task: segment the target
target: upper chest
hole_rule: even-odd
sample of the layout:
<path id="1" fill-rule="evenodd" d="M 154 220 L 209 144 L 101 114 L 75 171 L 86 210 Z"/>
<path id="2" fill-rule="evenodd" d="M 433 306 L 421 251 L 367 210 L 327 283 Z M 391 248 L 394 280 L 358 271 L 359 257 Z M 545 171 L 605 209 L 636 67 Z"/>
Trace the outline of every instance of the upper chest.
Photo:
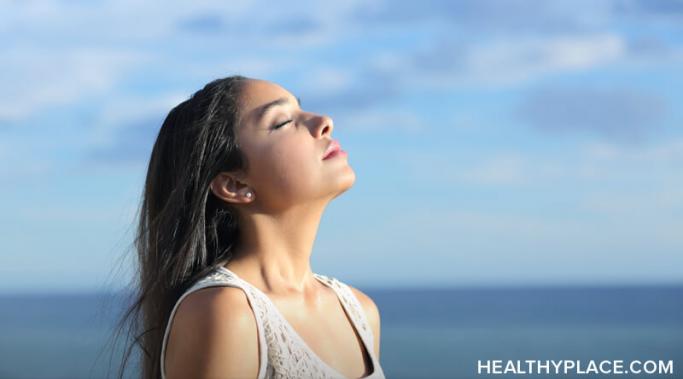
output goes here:
<path id="1" fill-rule="evenodd" d="M 301 300 L 278 297 L 269 297 L 270 303 L 284 320 L 284 327 L 293 329 L 296 336 L 291 336 L 294 341 L 298 338 L 306 345 L 301 348 L 307 348 L 327 365 L 349 378 L 359 378 L 365 376 L 373 370 L 372 361 L 352 316 L 348 314 L 334 290 L 326 288 L 315 306 L 305 306 Z"/>

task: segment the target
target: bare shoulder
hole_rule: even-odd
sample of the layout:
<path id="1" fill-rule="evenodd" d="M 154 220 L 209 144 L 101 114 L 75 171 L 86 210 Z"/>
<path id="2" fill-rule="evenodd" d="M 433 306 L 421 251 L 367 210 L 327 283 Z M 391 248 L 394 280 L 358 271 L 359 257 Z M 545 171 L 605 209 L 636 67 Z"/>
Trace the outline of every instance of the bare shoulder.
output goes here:
<path id="1" fill-rule="evenodd" d="M 374 348 L 376 356 L 379 357 L 380 328 L 380 315 L 379 310 L 372 298 L 363 292 L 352 286 L 348 285 L 348 286 L 359 301 L 364 310 L 373 333 L 375 344 Z"/>
<path id="2" fill-rule="evenodd" d="M 246 296 L 242 289 L 233 287 L 221 286 L 201 289 L 186 296 L 180 304 L 172 321 L 166 348 L 165 363 L 166 378 L 170 379 L 179 378 L 214 378 L 218 377 L 233 378 L 256 378 L 259 368 L 258 335 L 254 316 Z"/>

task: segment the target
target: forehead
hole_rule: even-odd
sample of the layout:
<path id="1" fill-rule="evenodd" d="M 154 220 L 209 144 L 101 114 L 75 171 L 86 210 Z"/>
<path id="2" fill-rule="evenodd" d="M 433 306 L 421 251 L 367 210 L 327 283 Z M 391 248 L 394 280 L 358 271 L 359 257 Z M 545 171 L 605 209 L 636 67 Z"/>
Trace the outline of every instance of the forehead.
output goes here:
<path id="1" fill-rule="evenodd" d="M 294 96 L 284 88 L 277 84 L 268 81 L 255 79 L 248 79 L 243 85 L 241 93 L 242 122 L 243 126 L 257 122 L 263 107 L 275 100 L 283 98 L 292 99 L 296 101 Z"/>
<path id="2" fill-rule="evenodd" d="M 242 89 L 243 105 L 249 105 L 256 106 L 261 103 L 272 100 L 273 96 L 291 95 L 286 89 L 275 83 L 264 80 L 254 79 L 250 79 L 244 82 Z"/>

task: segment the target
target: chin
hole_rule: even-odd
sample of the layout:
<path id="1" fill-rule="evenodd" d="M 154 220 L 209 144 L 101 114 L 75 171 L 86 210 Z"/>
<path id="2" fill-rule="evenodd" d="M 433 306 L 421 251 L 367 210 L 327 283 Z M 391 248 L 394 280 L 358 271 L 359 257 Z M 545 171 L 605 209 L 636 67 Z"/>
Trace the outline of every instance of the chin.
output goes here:
<path id="1" fill-rule="evenodd" d="M 352 187 L 355 182 L 356 178 L 355 172 L 349 167 L 349 170 L 342 175 L 341 174 L 337 183 L 337 188 L 335 196 L 333 198 L 337 197 Z"/>

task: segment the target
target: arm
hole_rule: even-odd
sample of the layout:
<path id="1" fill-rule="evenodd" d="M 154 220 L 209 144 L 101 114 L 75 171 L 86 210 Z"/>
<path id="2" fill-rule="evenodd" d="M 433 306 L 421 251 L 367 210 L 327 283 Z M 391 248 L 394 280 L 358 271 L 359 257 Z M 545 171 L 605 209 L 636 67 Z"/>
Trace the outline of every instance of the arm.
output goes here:
<path id="1" fill-rule="evenodd" d="M 245 294 L 241 289 L 232 287 L 211 287 L 189 294 L 180 304 L 176 313 L 169 336 L 165 360 L 167 379 L 194 378 L 254 378 L 258 376 L 259 364 L 258 338 L 255 319 Z"/>
<path id="2" fill-rule="evenodd" d="M 354 294 L 358 299 L 364 310 L 367 318 L 374 337 L 374 345 L 375 355 L 379 361 L 380 353 L 380 316 L 378 308 L 372 299 L 361 291 L 353 287 L 349 286 Z"/>

